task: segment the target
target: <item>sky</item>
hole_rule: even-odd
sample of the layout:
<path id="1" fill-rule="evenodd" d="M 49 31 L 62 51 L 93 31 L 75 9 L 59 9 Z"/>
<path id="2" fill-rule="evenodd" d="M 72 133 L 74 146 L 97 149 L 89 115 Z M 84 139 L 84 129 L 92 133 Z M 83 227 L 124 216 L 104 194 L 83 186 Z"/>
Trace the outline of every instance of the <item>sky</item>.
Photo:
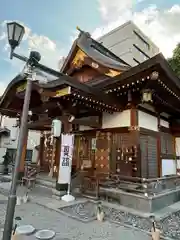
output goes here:
<path id="1" fill-rule="evenodd" d="M 41 63 L 58 70 L 62 63 L 62 59 L 67 56 L 69 50 L 78 33 L 75 26 L 79 26 L 83 30 L 90 32 L 95 39 L 101 36 L 131 19 L 158 47 L 165 57 L 171 57 L 173 49 L 180 40 L 180 0 L 91 0 L 20 0 L 0 0 L 0 89 L 0 95 L 2 94 L 10 81 L 23 69 L 24 63 L 16 59 L 9 60 L 9 48 L 6 31 L 6 23 L 10 21 L 17 21 L 25 27 L 26 33 L 20 46 L 15 51 L 21 55 L 28 56 L 30 50 L 36 50 L 40 52 L 42 57 Z"/>

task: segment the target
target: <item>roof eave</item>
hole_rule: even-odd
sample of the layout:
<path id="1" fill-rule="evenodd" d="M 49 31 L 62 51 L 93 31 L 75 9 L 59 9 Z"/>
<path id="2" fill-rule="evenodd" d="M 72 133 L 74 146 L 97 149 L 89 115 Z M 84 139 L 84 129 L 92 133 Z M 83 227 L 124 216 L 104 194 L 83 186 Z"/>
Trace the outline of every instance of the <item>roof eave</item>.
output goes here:
<path id="1" fill-rule="evenodd" d="M 73 44 L 68 54 L 68 55 L 65 60 L 60 70 L 60 72 L 64 73 L 66 70 L 68 64 L 71 58 L 71 57 L 77 46 L 77 39 L 76 39 Z"/>

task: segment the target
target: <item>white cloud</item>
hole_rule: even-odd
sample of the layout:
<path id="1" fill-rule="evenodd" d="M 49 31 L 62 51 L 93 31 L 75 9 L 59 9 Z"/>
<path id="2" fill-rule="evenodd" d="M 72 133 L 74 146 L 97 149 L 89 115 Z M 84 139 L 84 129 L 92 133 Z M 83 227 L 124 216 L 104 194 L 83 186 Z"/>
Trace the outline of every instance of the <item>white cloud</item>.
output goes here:
<path id="1" fill-rule="evenodd" d="M 64 49 L 59 48 L 60 43 L 56 43 L 46 36 L 36 34 L 27 26 L 22 22 L 16 21 L 18 22 L 25 27 L 25 34 L 23 38 L 22 42 L 18 48 L 17 47 L 16 52 L 22 54 L 20 55 L 28 56 L 31 49 L 32 50 L 40 52 L 41 56 L 41 63 L 42 63 L 48 66 L 56 69 L 59 70 L 59 59 L 61 59 L 65 54 L 66 53 Z M 7 41 L 6 24 L 10 20 L 4 20 L 0 25 L 0 44 L 1 42 L 3 46 L 1 49 L 6 55 L 7 60 L 9 56 L 6 54 L 9 54 L 9 45 Z M 13 61 L 10 61 L 14 67 L 18 67 L 17 72 L 21 69 L 24 64 L 18 60 L 13 59 Z"/>
<path id="2" fill-rule="evenodd" d="M 108 21 L 111 20 L 115 20 L 118 15 L 119 17 L 119 14 L 120 12 L 127 11 L 127 9 L 131 9 L 133 5 L 134 0 L 127 0 L 123 1 L 117 0 L 98 0 L 99 4 L 99 9 L 103 18 L 103 19 Z"/>
<path id="3" fill-rule="evenodd" d="M 98 0 L 99 4 L 99 10 L 104 22 L 103 26 L 96 28 L 92 35 L 93 37 L 97 38 L 105 34 L 115 28 L 130 20 L 134 21 L 137 25 L 146 35 L 150 37 L 153 42 L 157 45 L 166 57 L 172 56 L 172 51 L 178 42 L 180 42 L 180 25 L 177 24 L 180 18 L 180 5 L 175 5 L 168 9 L 162 10 L 163 9 L 158 9 L 156 5 L 152 5 L 141 11 L 137 12 L 133 12 L 133 5 L 136 1 L 132 0 L 120 1 L 118 0 Z M 63 56 L 67 56 L 69 49 L 67 46 L 66 49 L 62 49 L 59 42 L 56 42 L 46 36 L 36 34 L 32 31 L 30 27 L 21 22 L 18 23 L 22 24 L 25 28 L 26 32 L 22 42 L 21 47 L 16 50 L 16 52 L 22 55 L 28 56 L 30 50 L 36 50 L 40 52 L 42 57 L 41 63 L 53 68 L 59 69 L 62 64 L 64 60 Z M 20 71 L 22 70 L 24 63 L 18 60 L 9 60 L 9 47 L 7 41 L 6 26 L 7 20 L 0 23 L 0 35 L 1 53 L 0 57 L 11 63 L 14 69 L 14 76 Z M 72 33 L 69 43 L 71 46 L 78 34 L 77 30 Z M 4 89 L 5 85 L 0 81 L 0 88 Z M 138 0 L 139 3 L 146 0 Z M 10 77 L 9 80 L 13 80 Z"/>
<path id="4" fill-rule="evenodd" d="M 152 5 L 140 12 L 133 12 L 132 9 L 134 0 L 121 1 L 115 0 L 108 1 L 110 0 L 98 0 L 99 2 L 100 9 L 99 9 L 103 19 L 104 19 L 104 25 L 96 29 L 93 33 L 93 37 L 97 38 L 103 35 L 126 22 L 126 21 L 131 20 L 157 45 L 165 56 L 166 57 L 170 57 L 172 54 L 172 52 L 178 42 L 180 42 L 180 25 L 178 24 L 180 17 L 180 5 L 175 5 L 168 9 L 162 10 L 158 9 L 156 5 Z"/>

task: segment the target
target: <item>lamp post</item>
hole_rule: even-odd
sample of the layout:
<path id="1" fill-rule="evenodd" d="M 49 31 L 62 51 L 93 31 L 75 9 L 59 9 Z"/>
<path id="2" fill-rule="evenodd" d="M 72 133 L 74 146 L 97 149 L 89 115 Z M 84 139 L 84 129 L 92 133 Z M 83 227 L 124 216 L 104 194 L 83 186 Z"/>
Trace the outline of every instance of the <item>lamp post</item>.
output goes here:
<path id="1" fill-rule="evenodd" d="M 22 113 L 20 130 L 19 135 L 17 150 L 15 162 L 15 168 L 10 191 L 8 199 L 8 203 L 5 220 L 3 236 L 3 240 L 10 240 L 11 238 L 12 228 L 15 209 L 16 201 L 16 193 L 19 169 L 21 159 L 21 155 L 23 148 L 23 141 L 26 136 L 26 132 L 28 116 L 29 106 L 30 102 L 31 92 L 33 76 L 33 71 L 35 67 L 42 71 L 52 75 L 56 77 L 63 77 L 68 83 L 71 79 L 65 75 L 58 71 L 57 71 L 39 63 L 41 57 L 39 53 L 34 51 L 30 52 L 29 58 L 19 55 L 14 52 L 15 48 L 19 45 L 24 35 L 25 31 L 23 26 L 15 22 L 11 22 L 7 24 L 8 38 L 9 43 L 11 48 L 10 59 L 14 57 L 25 62 L 26 62 L 27 70 L 26 75 L 27 81 L 26 90 L 23 107 Z M 71 85 L 76 87 L 76 83 L 75 85 L 72 81 Z M 72 121 L 73 115 L 69 121 Z"/>
<path id="2" fill-rule="evenodd" d="M 15 167 L 10 191 L 8 199 L 4 228 L 3 236 L 3 240 L 9 240 L 11 239 L 13 224 L 14 215 L 16 203 L 16 193 L 18 180 L 20 161 L 21 163 L 21 155 L 23 150 L 24 140 L 26 136 L 26 133 L 29 107 L 31 95 L 32 83 L 33 78 L 32 73 L 33 75 L 33 70 L 36 66 L 36 65 L 40 60 L 40 54 L 37 52 L 31 52 L 29 57 L 26 62 L 27 70 L 26 74 L 27 82 L 25 95 L 22 113 L 20 131 L 18 141 L 16 157 L 15 162 Z M 11 49 L 10 58 L 12 59 L 14 55 L 17 56 L 14 53 L 15 48 L 19 45 L 22 39 L 25 32 L 25 31 L 24 27 L 19 24 L 15 22 L 12 22 L 7 24 L 8 35 L 8 39 Z"/>

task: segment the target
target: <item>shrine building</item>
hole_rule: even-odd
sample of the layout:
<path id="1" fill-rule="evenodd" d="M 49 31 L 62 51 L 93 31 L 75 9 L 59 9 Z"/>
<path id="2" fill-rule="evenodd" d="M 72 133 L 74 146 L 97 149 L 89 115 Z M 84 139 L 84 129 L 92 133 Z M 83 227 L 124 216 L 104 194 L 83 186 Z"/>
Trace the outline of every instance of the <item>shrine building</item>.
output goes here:
<path id="1" fill-rule="evenodd" d="M 95 40 L 91 38 L 90 34 L 79 29 L 80 33 L 73 45 L 61 69 L 61 77 L 43 84 L 36 80 L 33 84 L 30 108 L 32 114 L 29 118 L 28 129 L 41 132 L 38 161 L 43 172 L 48 174 L 49 168 L 53 160 L 54 170 L 54 177 L 58 178 L 58 173 L 60 154 L 60 138 L 56 139 L 55 147 L 50 136 L 52 120 L 57 118 L 63 122 L 62 133 L 75 133 L 75 140 L 73 162 L 73 171 L 88 171 L 92 176 L 101 173 L 113 173 L 124 176 L 143 178 L 156 178 L 168 175 L 176 175 L 178 171 L 178 163 L 180 155 L 180 80 L 174 74 L 163 55 L 159 54 L 132 68 L 125 62 Z M 14 118 L 21 116 L 26 86 L 26 79 L 19 74 L 10 82 L 0 100 L 0 114 Z M 22 153 L 21 169 L 23 173 L 25 157 Z M 24 150 L 28 139 L 24 139 Z"/>

